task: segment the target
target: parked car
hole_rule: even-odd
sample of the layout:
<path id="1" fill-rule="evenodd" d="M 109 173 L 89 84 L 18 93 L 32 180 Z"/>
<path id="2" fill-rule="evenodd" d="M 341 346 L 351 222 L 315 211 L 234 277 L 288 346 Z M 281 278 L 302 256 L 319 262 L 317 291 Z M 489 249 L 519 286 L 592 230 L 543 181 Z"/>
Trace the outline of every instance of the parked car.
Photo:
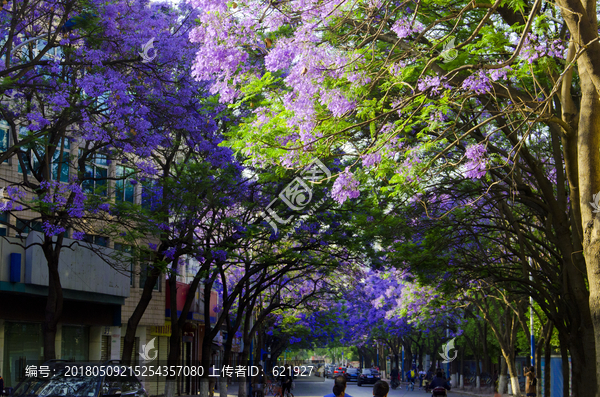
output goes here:
<path id="1" fill-rule="evenodd" d="M 357 386 L 361 386 L 364 384 L 373 384 L 382 379 L 379 373 L 380 372 L 370 369 L 363 369 L 359 375 L 357 381 Z"/>
<path id="2" fill-rule="evenodd" d="M 30 376 L 21 381 L 13 391 L 11 397 L 99 397 L 117 397 L 126 395 L 132 397 L 148 397 L 147 393 L 133 372 L 118 363 L 116 359 L 104 364 L 80 362 L 47 362 L 38 367 L 35 376 Z M 43 367 L 43 372 L 39 369 Z"/>
<path id="3" fill-rule="evenodd" d="M 360 374 L 360 370 L 359 372 L 358 368 L 347 368 L 345 375 L 348 382 L 353 381 L 358 381 L 358 378 Z"/>
<path id="4" fill-rule="evenodd" d="M 333 373 L 332 376 L 334 378 L 340 375 L 344 375 L 346 371 L 346 367 L 341 367 L 342 366 L 338 367 L 334 367 Z"/>

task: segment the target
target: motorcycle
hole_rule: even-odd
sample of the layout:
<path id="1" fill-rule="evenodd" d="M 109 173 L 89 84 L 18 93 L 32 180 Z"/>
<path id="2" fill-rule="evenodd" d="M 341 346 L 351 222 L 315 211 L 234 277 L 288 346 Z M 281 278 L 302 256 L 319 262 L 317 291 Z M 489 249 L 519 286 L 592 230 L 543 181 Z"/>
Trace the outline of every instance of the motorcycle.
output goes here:
<path id="1" fill-rule="evenodd" d="M 447 396 L 447 390 L 443 387 L 439 387 L 439 386 L 432 389 L 432 397 L 442 396 L 445 397 Z"/>

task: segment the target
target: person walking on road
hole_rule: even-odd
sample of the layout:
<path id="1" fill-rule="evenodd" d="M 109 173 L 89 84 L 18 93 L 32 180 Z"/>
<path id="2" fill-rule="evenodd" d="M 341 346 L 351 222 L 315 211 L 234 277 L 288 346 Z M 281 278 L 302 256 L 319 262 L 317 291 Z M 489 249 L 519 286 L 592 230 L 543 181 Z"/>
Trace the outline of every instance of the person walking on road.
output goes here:
<path id="1" fill-rule="evenodd" d="M 293 373 L 292 369 L 290 365 L 287 365 L 287 366 L 281 375 L 281 397 L 284 397 L 289 396 L 294 397 L 294 396 L 291 391 L 293 379 L 294 379 Z"/>
<path id="2" fill-rule="evenodd" d="M 414 392 L 414 386 L 417 376 L 417 372 L 415 366 L 413 366 L 413 368 L 406 373 L 408 383 L 407 384 L 407 390 L 408 392 L 409 388 L 413 390 Z"/>
<path id="3" fill-rule="evenodd" d="M 424 381 L 427 374 L 423 369 L 421 366 L 419 373 L 418 371 L 419 385 L 419 390 L 421 390 L 422 389 L 424 385 Z"/>
<path id="4" fill-rule="evenodd" d="M 264 392 L 265 376 L 262 365 L 258 365 L 258 373 L 256 376 L 252 377 L 252 388 L 254 396 L 255 397 L 264 397 Z"/>
<path id="5" fill-rule="evenodd" d="M 528 368 L 528 370 L 524 374 L 526 377 L 526 389 L 525 387 L 526 396 L 531 397 L 535 397 L 537 392 L 536 388 L 537 386 L 537 379 L 535 375 L 535 368 L 536 367 L 532 366 Z"/>
<path id="6" fill-rule="evenodd" d="M 393 389 L 397 388 L 400 384 L 400 373 L 397 367 L 394 367 L 391 372 L 390 376 L 390 380 L 391 386 Z"/>
<path id="7" fill-rule="evenodd" d="M 334 378 L 334 382 L 333 393 L 328 394 L 323 397 L 340 397 L 340 395 L 336 394 L 341 392 L 341 397 L 353 397 L 345 392 L 347 384 L 347 381 L 345 376 L 338 376 Z"/>
<path id="8" fill-rule="evenodd" d="M 383 381 L 380 380 L 375 383 L 373 387 L 373 396 L 376 397 L 387 397 L 387 396 L 389 392 L 390 388 L 387 382 Z"/>

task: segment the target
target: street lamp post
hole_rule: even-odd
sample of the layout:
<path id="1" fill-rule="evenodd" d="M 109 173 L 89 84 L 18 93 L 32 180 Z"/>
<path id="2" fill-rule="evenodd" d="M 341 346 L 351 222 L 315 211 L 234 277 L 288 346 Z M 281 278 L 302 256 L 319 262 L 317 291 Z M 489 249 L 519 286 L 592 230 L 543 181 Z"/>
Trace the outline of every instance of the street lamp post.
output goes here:
<path id="1" fill-rule="evenodd" d="M 534 325 L 534 321 L 533 302 L 533 298 L 530 294 L 529 300 L 530 306 L 530 350 L 531 358 L 530 363 L 531 361 L 531 366 L 535 366 L 535 346 Z M 533 282 L 533 278 L 531 272 L 530 273 L 529 278 L 531 282 Z M 531 264 L 531 258 L 529 258 L 530 260 L 530 266 Z"/>
<path id="2" fill-rule="evenodd" d="M 450 363 L 449 361 L 446 365 L 446 375 L 449 379 L 450 375 Z M 449 338 L 449 321 L 447 321 L 446 337 L 448 341 Z M 478 363 L 477 365 L 479 365 Z"/>
<path id="3" fill-rule="evenodd" d="M 401 376 L 402 374 L 402 380 L 404 381 L 405 370 L 404 359 L 404 347 L 402 344 L 402 358 L 401 356 L 402 361 L 401 365 L 402 371 Z"/>

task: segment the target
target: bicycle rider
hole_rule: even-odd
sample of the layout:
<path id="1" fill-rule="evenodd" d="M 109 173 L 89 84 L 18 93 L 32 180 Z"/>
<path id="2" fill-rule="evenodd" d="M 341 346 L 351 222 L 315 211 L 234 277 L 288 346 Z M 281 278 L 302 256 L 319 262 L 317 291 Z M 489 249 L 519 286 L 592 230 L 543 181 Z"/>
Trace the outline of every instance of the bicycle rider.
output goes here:
<path id="1" fill-rule="evenodd" d="M 407 371 L 407 382 L 408 380 L 407 387 L 407 392 L 409 389 L 409 387 L 413 389 L 411 390 L 414 390 L 414 384 L 417 377 L 417 374 L 416 367 L 414 364 L 413 367 L 411 370 Z"/>

